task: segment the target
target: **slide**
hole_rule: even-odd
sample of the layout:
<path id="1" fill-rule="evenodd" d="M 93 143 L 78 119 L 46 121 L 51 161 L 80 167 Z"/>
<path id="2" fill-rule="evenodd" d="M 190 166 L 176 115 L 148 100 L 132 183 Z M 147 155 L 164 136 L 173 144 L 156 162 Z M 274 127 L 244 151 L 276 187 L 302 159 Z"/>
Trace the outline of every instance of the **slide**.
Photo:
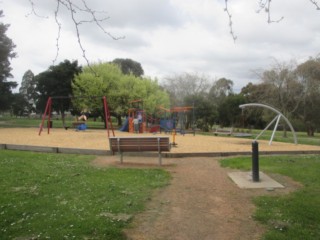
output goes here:
<path id="1" fill-rule="evenodd" d="M 128 132 L 129 130 L 129 118 L 126 118 L 125 122 L 124 123 L 120 129 L 119 130 L 124 132 Z"/>

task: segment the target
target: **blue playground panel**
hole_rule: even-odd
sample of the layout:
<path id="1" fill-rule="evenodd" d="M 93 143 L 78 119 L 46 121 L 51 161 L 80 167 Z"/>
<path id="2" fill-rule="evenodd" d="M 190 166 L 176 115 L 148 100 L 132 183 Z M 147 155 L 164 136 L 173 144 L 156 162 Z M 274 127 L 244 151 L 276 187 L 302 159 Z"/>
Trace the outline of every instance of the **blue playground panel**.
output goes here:
<path id="1" fill-rule="evenodd" d="M 160 122 L 160 127 L 166 131 L 169 131 L 173 129 L 174 125 L 174 121 L 171 119 L 165 120 L 167 119 L 161 119 Z"/>

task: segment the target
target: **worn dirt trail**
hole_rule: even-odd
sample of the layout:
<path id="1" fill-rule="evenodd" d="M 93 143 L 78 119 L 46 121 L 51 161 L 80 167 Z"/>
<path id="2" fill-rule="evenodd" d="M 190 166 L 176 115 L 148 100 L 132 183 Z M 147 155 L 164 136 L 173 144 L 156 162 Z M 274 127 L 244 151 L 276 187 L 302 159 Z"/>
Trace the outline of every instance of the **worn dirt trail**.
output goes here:
<path id="1" fill-rule="evenodd" d="M 178 158 L 174 159 L 165 159 L 163 167 L 172 174 L 171 184 L 155 192 L 145 211 L 134 218 L 131 227 L 125 231 L 126 236 L 131 240 L 215 240 L 249 240 L 260 239 L 265 230 L 264 227 L 252 218 L 255 208 L 252 202 L 252 197 L 264 194 L 272 195 L 279 194 L 285 194 L 296 189 L 300 185 L 285 177 L 273 175 L 273 178 L 285 186 L 285 189 L 277 189 L 270 192 L 265 189 L 241 189 L 236 186 L 228 176 L 227 172 L 235 170 L 221 168 L 217 158 Z M 93 164 L 101 166 L 132 167 L 144 168 L 157 167 L 156 162 L 153 158 L 139 157 L 126 157 L 124 164 L 120 164 L 117 156 L 111 157 L 100 157 L 95 160 Z"/>
<path id="2" fill-rule="evenodd" d="M 253 220 L 251 216 L 254 210 L 254 206 L 251 201 L 251 194 L 246 190 L 241 190 L 228 178 L 226 170 L 221 168 L 217 160 L 210 158 L 188 158 L 186 159 L 173 159 L 171 162 L 177 164 L 173 167 L 166 168 L 172 173 L 173 180 L 169 186 L 157 192 L 149 205 L 147 210 L 136 218 L 133 224 L 134 228 L 127 230 L 127 235 L 129 239 L 141 239 L 156 240 L 173 239 L 177 240 L 198 239 L 207 240 L 218 239 L 258 239 L 264 231 L 263 227 Z"/>

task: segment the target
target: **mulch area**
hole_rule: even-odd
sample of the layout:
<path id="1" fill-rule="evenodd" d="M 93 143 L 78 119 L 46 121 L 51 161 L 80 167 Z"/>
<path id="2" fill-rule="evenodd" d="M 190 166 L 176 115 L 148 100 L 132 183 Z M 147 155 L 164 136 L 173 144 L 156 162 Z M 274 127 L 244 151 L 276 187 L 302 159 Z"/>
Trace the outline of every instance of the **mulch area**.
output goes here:
<path id="1" fill-rule="evenodd" d="M 93 149 L 104 150 L 109 150 L 108 131 L 104 130 L 96 130 L 76 131 L 72 129 L 67 130 L 61 129 L 51 129 L 49 135 L 45 128 L 39 137 L 39 129 L 35 128 L 0 128 L 0 144 L 12 144 L 34 146 L 43 146 L 67 148 Z M 177 146 L 171 149 L 171 153 L 195 153 L 218 152 L 250 152 L 252 147 L 252 139 L 247 139 L 230 137 L 195 135 L 191 134 L 181 135 L 177 134 L 175 137 L 175 142 Z M 259 151 L 307 151 L 320 150 L 320 146 L 312 146 L 308 145 L 273 142 L 271 146 L 268 143 L 268 141 L 259 140 Z M 119 136 L 138 135 L 126 132 L 115 131 L 115 136 Z M 170 136 L 170 141 L 174 141 L 172 135 L 168 134 L 162 134 L 160 135 Z M 109 135 L 114 136 L 110 130 Z"/>

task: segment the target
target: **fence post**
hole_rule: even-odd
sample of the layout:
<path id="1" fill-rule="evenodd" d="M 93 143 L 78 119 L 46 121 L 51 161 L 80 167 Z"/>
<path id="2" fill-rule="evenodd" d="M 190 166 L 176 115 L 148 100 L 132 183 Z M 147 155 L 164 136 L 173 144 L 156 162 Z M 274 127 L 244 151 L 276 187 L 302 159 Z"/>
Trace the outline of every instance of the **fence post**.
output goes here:
<path id="1" fill-rule="evenodd" d="M 260 181 L 259 176 L 259 152 L 258 143 L 257 141 L 253 141 L 252 144 L 252 178 L 253 182 L 258 182 Z"/>

